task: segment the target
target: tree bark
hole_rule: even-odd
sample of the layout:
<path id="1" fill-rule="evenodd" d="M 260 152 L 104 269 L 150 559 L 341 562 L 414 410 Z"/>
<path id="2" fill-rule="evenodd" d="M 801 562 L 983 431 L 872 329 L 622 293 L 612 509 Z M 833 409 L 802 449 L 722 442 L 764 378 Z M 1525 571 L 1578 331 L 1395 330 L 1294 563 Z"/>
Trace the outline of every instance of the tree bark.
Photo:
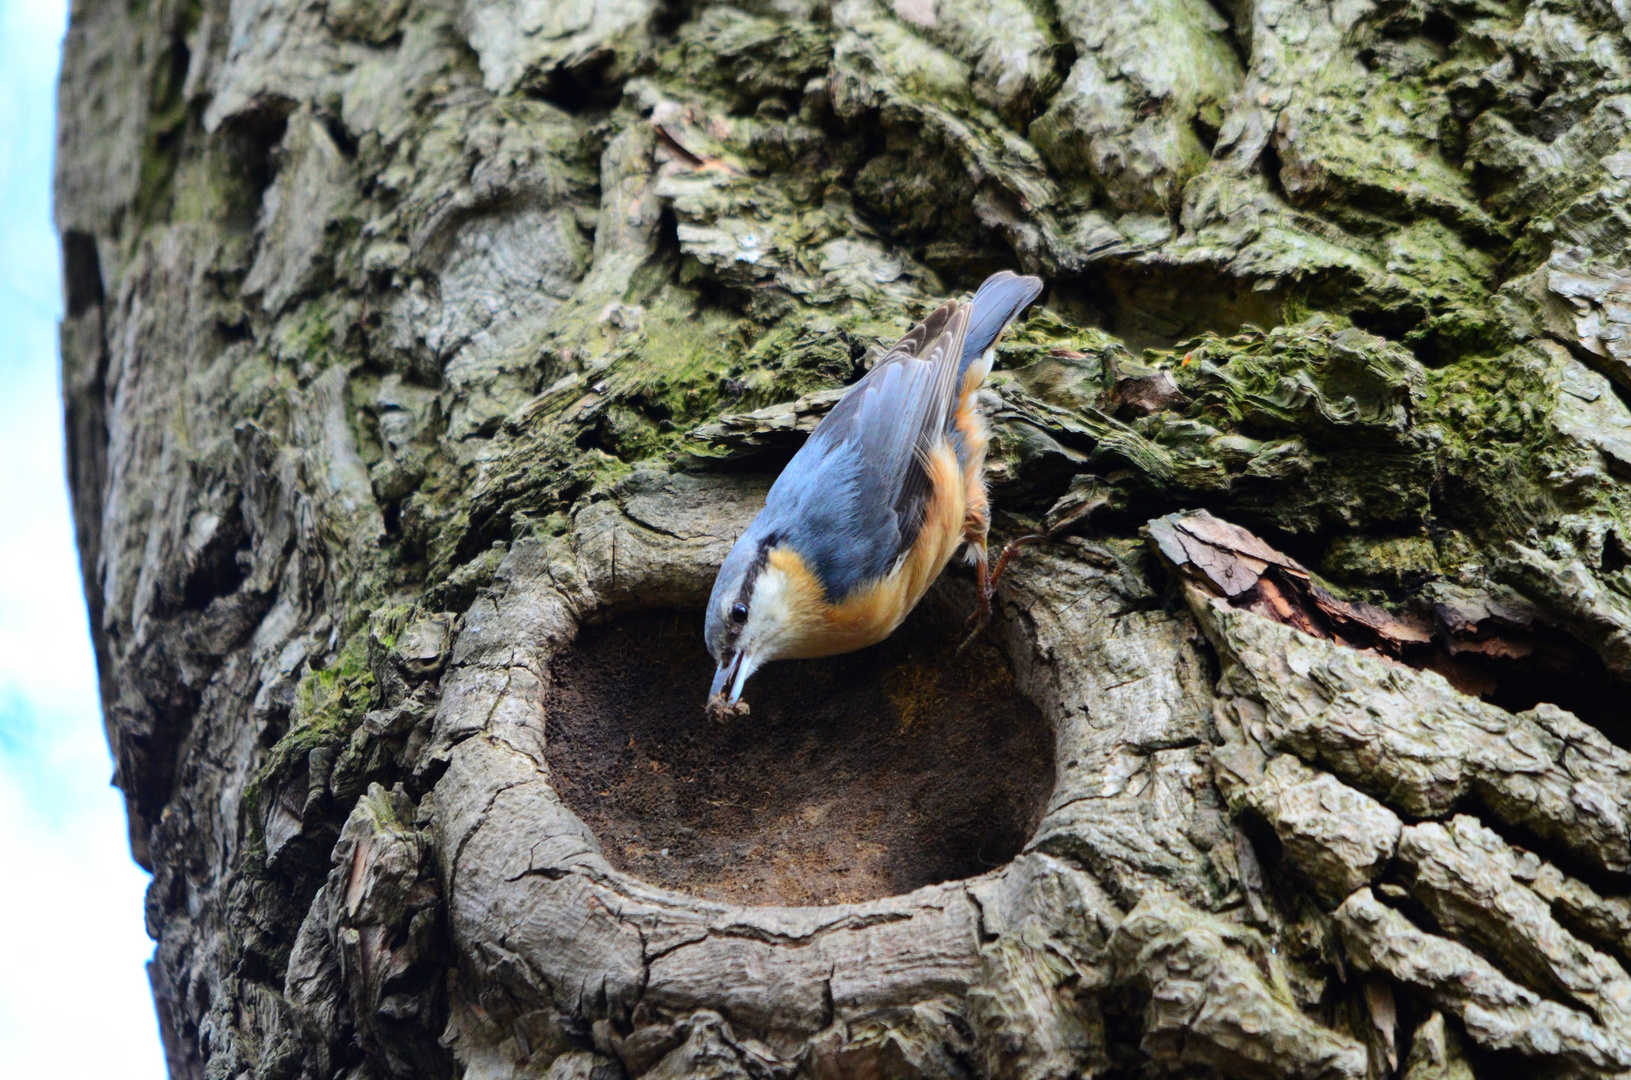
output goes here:
<path id="1" fill-rule="evenodd" d="M 173 1077 L 696 1077 L 1609 1077 L 1631 1069 L 1631 259 L 1631 12 L 1617 0 L 1131 0 L 524 0 L 76 1 L 62 71 L 57 197 L 67 294 L 61 346 L 70 479 L 109 734 L 158 947 L 150 972 Z M 715 569 L 780 465 L 881 344 L 1001 266 L 1045 276 L 1045 299 L 1003 344 L 986 391 L 997 538 L 1048 528 L 1003 582 L 995 624 L 969 657 L 952 658 L 972 587 L 954 567 L 898 644 L 761 682 L 749 718 L 709 727 L 700 611 Z"/>

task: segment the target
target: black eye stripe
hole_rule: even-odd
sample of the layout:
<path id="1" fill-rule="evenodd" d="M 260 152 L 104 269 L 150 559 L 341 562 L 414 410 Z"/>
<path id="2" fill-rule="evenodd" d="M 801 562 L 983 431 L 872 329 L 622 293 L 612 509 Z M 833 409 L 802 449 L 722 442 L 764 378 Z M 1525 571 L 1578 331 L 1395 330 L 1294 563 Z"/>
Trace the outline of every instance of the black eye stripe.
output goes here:
<path id="1" fill-rule="evenodd" d="M 758 577 L 767 563 L 770 550 L 777 544 L 779 538 L 772 533 L 761 540 L 754 560 L 745 573 L 738 592 L 737 603 L 745 605 L 751 598 Z"/>

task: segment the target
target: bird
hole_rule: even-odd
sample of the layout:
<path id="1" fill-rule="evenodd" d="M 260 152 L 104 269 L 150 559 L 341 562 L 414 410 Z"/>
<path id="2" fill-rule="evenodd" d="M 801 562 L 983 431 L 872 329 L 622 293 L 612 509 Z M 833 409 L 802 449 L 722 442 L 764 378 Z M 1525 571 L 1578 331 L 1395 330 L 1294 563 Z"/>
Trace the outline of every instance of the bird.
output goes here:
<path id="1" fill-rule="evenodd" d="M 883 641 L 905 620 L 962 545 L 975 568 L 980 627 L 988 617 L 995 587 L 1010 550 L 990 573 L 986 542 L 991 517 L 983 473 L 989 433 L 974 405 L 975 393 L 991 370 L 996 340 L 1044 289 L 1040 278 L 1003 271 L 988 277 L 968 302 L 948 301 L 905 334 L 835 405 L 773 483 L 762 510 L 735 542 L 718 570 L 705 615 L 705 643 L 717 666 L 709 697 L 708 714 L 722 720 L 747 712 L 740 698 L 745 683 L 762 665 L 773 660 L 815 658 L 851 652 Z"/>

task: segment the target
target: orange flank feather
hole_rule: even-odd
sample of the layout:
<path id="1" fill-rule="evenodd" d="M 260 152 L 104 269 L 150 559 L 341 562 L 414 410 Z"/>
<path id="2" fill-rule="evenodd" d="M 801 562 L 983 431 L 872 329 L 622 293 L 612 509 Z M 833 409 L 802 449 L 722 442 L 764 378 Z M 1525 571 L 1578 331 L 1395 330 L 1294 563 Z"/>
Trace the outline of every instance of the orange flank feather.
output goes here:
<path id="1" fill-rule="evenodd" d="M 982 358 L 965 373 L 953 421 L 963 441 L 964 457 L 962 480 L 965 494 L 965 519 L 962 527 L 963 539 L 967 541 L 976 560 L 983 562 L 989 519 L 989 509 L 984 477 L 984 462 L 989 440 L 986 423 L 982 415 L 973 407 L 974 394 L 990 370 L 989 358 Z"/>
<path id="2" fill-rule="evenodd" d="M 780 576 L 784 622 L 795 648 L 778 654 L 788 658 L 814 658 L 856 650 L 882 641 L 898 627 L 941 573 L 964 538 L 968 501 L 967 479 L 949 440 L 940 442 L 928 456 L 926 463 L 933 493 L 926 507 L 925 519 L 913 546 L 888 575 L 862 587 L 838 604 L 827 603 L 821 583 L 792 548 L 777 547 L 768 554 L 766 572 Z"/>
<path id="3" fill-rule="evenodd" d="M 981 555 L 985 549 L 985 531 L 990 523 L 990 512 L 985 495 L 985 448 L 990 440 L 985 431 L 985 420 L 974 408 L 974 388 L 981 384 L 976 382 L 971 387 L 966 381 L 953 423 L 957 423 L 957 433 L 962 435 L 962 500 L 964 504 L 964 523 L 961 536 L 977 549 L 974 555 Z"/>

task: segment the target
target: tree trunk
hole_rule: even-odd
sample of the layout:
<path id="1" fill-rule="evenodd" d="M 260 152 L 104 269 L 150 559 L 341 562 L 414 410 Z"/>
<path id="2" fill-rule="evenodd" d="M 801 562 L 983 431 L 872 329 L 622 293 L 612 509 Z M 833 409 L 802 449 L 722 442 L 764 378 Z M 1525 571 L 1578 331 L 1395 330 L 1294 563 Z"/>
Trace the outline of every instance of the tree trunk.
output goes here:
<path id="1" fill-rule="evenodd" d="M 78 3 L 62 70 L 57 197 L 66 265 L 63 373 L 73 495 L 110 737 L 158 948 L 150 971 L 173 1077 L 1333 1077 L 1610 1076 L 1631 1068 L 1631 355 L 1631 10 L 1618 0 L 1058 0 L 227 0 Z M 954 658 L 973 588 L 956 567 L 890 643 L 846 659 L 780 665 L 754 680 L 749 717 L 710 723 L 700 612 L 716 566 L 791 450 L 874 354 L 927 310 L 1004 266 L 1045 276 L 1046 297 L 1002 345 L 986 391 L 997 540 L 1048 527 L 1016 560 L 985 638 Z"/>

